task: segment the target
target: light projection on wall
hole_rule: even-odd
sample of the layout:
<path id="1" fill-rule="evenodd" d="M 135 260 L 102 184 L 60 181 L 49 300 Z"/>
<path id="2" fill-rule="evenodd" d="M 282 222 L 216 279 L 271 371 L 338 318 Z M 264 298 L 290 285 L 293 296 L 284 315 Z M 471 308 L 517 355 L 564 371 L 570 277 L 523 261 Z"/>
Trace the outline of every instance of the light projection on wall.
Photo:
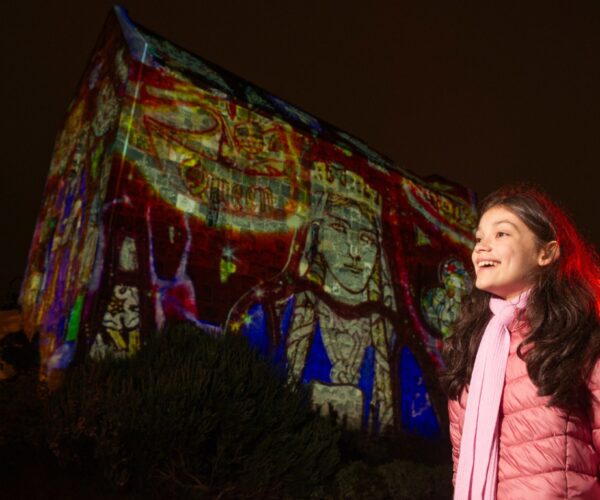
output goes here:
<path id="1" fill-rule="evenodd" d="M 427 322 L 432 328 L 441 333 L 445 339 L 452 334 L 452 326 L 458 318 L 462 298 L 468 294 L 472 287 L 472 278 L 467 272 L 462 261 L 456 258 L 450 257 L 439 264 L 439 285 L 426 290 L 421 296 L 421 307 Z"/>
<path id="2" fill-rule="evenodd" d="M 310 385 L 314 405 L 325 413 L 333 412 L 350 427 L 376 431 L 389 427 L 436 437 L 445 427 L 445 401 L 436 378 L 441 349 L 472 280 L 467 269 L 475 214 L 472 192 L 442 179 L 422 179 L 393 165 L 361 142 L 258 88 L 136 26 L 119 7 L 110 16 L 58 136 L 33 241 L 21 298 L 28 332 L 40 332 L 43 377 L 49 378 L 84 357 L 129 356 L 144 346 L 147 336 L 174 321 L 192 322 L 205 335 L 241 335 L 292 377 Z"/>

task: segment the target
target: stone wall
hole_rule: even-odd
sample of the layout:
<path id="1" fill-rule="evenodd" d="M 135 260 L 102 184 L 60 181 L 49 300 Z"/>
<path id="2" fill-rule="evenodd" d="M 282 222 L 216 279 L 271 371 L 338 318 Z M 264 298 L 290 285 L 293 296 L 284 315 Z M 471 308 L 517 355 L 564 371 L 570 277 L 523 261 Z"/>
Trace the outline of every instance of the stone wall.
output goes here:
<path id="1" fill-rule="evenodd" d="M 439 435 L 445 419 L 445 404 L 435 374 L 442 364 L 440 352 L 471 279 L 467 271 L 475 214 L 472 192 L 439 178 L 425 180 L 397 167 L 360 141 L 134 25 L 120 9 L 110 17 L 57 140 L 43 205 L 37 224 L 21 300 L 30 331 L 39 330 L 45 374 L 64 368 L 76 358 L 134 354 L 149 335 L 171 321 L 190 321 L 208 335 L 239 334 L 312 388 L 313 402 L 325 412 L 333 411 L 351 427 L 378 429 L 389 426 L 428 435 Z"/>

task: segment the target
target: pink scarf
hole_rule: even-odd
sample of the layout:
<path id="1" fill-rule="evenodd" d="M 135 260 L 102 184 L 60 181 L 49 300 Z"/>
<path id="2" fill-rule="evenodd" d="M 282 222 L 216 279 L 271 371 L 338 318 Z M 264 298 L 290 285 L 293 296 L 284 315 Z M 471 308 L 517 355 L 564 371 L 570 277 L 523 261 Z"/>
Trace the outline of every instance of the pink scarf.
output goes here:
<path id="1" fill-rule="evenodd" d="M 510 335 L 508 328 L 515 318 L 517 310 L 525 308 L 529 292 L 524 292 L 513 302 L 492 296 L 489 305 L 494 314 L 487 325 L 477 353 L 470 381 L 457 470 L 454 497 L 455 500 L 495 500 L 496 496 L 498 461 L 498 419 L 501 399 L 503 390 L 510 343 Z"/>

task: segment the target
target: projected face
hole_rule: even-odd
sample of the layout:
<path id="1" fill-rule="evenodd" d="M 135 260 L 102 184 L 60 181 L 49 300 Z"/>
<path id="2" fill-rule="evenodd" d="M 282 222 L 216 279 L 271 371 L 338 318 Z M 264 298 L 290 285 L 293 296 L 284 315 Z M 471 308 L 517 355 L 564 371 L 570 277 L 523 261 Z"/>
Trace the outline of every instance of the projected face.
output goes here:
<path id="1" fill-rule="evenodd" d="M 379 250 L 377 230 L 373 220 L 361 209 L 357 203 L 348 202 L 341 204 L 327 203 L 321 222 L 319 234 L 319 251 L 325 263 L 325 274 L 324 285 L 329 292 L 347 302 L 357 303 L 363 300 L 362 294 L 371 278 Z"/>

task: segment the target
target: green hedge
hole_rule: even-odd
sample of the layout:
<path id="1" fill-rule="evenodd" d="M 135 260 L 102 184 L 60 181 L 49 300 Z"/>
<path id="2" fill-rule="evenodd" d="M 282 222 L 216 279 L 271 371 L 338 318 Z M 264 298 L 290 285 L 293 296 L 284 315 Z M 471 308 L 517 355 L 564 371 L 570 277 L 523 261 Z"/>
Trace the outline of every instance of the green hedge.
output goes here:
<path id="1" fill-rule="evenodd" d="M 336 488 L 333 498 L 348 500 L 368 499 L 373 500 L 401 499 L 412 500 L 418 499 L 441 500 L 452 498 L 452 470 L 447 464 L 433 465 L 420 464 L 412 461 L 394 460 L 394 461 L 378 465 L 369 465 L 362 461 L 356 461 L 343 466 L 336 476 Z"/>
<path id="2" fill-rule="evenodd" d="M 177 496 L 235 498 L 307 498 L 331 480 L 339 468 L 339 430 L 328 420 L 315 415 L 309 408 L 307 393 L 302 387 L 285 383 L 281 374 L 255 353 L 242 338 L 230 336 L 217 339 L 206 336 L 189 325 L 179 325 L 168 329 L 151 340 L 136 356 L 129 359 L 110 359 L 85 363 L 73 369 L 62 388 L 48 400 L 46 411 L 48 444 L 61 464 L 79 473 L 99 472 L 116 488 L 141 488 L 153 483 Z"/>
<path id="3" fill-rule="evenodd" d="M 10 380 L 0 381 L 0 474 L 6 473 L 10 474 L 14 469 L 23 467 L 43 453 L 44 431 L 42 412 L 42 403 L 37 393 L 39 389 L 37 378 L 37 373 L 32 370 L 21 374 Z"/>
<path id="4" fill-rule="evenodd" d="M 65 471 L 65 478 L 89 477 L 96 486 L 108 483 L 114 491 L 128 492 L 136 498 L 206 498 L 443 499 L 452 497 L 449 443 L 400 434 L 391 434 L 377 437 L 356 431 L 342 430 L 333 422 L 310 411 L 307 390 L 287 382 L 284 375 L 258 356 L 241 337 L 211 338 L 189 325 L 178 325 L 170 328 L 154 338 L 133 358 L 89 361 L 69 371 L 63 387 L 45 401 L 42 441 L 38 432 L 26 439 L 27 443 L 46 442 Z M 25 394 L 20 400 L 24 409 L 33 410 Z M 84 487 L 80 496 L 88 496 Z"/>

